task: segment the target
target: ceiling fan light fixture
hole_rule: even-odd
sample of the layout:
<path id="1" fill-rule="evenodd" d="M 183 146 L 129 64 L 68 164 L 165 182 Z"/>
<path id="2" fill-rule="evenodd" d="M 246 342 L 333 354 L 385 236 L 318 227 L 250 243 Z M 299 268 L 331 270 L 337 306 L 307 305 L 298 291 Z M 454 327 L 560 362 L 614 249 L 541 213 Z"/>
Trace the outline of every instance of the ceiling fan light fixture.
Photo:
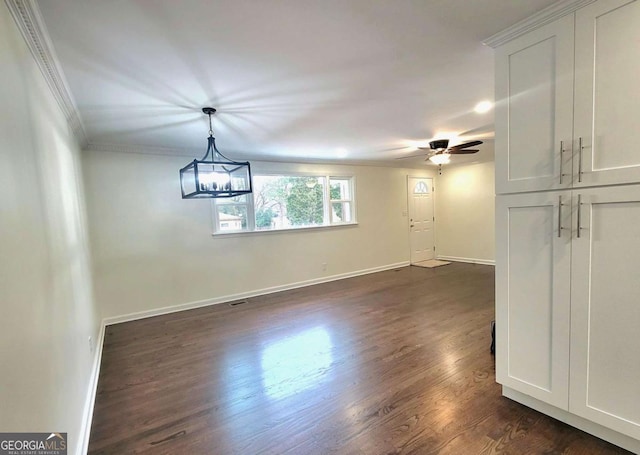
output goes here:
<path id="1" fill-rule="evenodd" d="M 230 160 L 217 149 L 213 135 L 211 123 L 211 115 L 215 113 L 217 109 L 206 107 L 201 110 L 209 117 L 209 134 L 207 151 L 201 160 L 195 159 L 180 170 L 180 179 L 182 199 L 199 198 L 229 198 L 252 193 L 252 183 L 250 163 Z"/>
<path id="2" fill-rule="evenodd" d="M 433 163 L 437 165 L 448 164 L 450 161 L 450 154 L 446 153 L 440 153 L 442 154 L 437 154 L 430 157 L 429 156 L 429 160 Z"/>

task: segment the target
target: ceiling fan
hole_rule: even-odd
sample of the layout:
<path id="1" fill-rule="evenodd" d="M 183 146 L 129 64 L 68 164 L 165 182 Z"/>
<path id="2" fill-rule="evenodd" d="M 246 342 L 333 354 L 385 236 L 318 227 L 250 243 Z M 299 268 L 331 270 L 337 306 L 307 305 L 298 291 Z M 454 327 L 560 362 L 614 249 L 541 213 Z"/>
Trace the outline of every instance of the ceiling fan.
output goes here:
<path id="1" fill-rule="evenodd" d="M 448 147 L 450 141 L 446 139 L 436 140 L 429 142 L 429 150 L 425 147 L 420 147 L 420 149 L 426 149 L 431 151 L 427 158 L 435 164 L 445 164 L 449 162 L 450 155 L 457 154 L 470 154 L 477 153 L 479 149 L 470 149 L 468 148 L 482 144 L 482 141 L 472 141 L 450 147 Z"/>
<path id="2" fill-rule="evenodd" d="M 479 149 L 468 149 L 471 147 L 479 145 L 483 143 L 482 141 L 472 141 L 449 147 L 449 139 L 443 139 L 439 140 L 434 140 L 429 143 L 429 147 L 418 147 L 419 149 L 430 151 L 426 158 L 435 164 L 440 165 L 449 163 L 450 155 L 459 154 L 470 154 L 477 153 Z M 412 156 L 402 157 L 397 159 L 411 158 L 418 155 L 414 155 Z"/>

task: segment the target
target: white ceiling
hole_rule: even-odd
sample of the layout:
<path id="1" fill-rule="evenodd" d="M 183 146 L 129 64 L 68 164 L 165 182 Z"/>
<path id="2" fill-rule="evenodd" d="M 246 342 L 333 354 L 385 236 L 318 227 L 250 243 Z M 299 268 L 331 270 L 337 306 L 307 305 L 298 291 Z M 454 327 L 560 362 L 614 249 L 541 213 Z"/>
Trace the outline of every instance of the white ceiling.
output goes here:
<path id="1" fill-rule="evenodd" d="M 476 102 L 493 98 L 493 51 L 481 41 L 556 1 L 552 0 L 193 0 L 38 0 L 38 5 L 91 144 L 185 149 L 185 154 L 203 155 L 209 128 L 200 108 L 208 105 L 218 109 L 212 125 L 220 151 L 233 158 L 272 160 L 303 160 L 394 161 L 398 157 L 417 154 L 414 147 L 438 136 L 452 139 L 452 145 L 467 139 L 492 137 L 493 113 L 477 114 L 472 111 Z M 492 146 L 488 142 L 477 155 L 452 157 L 459 162 L 492 160 Z M 423 163 L 421 158 L 402 160 L 401 164 Z"/>

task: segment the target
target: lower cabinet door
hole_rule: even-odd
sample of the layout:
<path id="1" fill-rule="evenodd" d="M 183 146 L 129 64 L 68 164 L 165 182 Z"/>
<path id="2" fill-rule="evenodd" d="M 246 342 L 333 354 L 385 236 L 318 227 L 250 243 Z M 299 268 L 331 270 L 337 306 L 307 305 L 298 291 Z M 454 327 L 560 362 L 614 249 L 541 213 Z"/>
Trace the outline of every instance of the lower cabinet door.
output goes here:
<path id="1" fill-rule="evenodd" d="M 570 412 L 637 439 L 640 439 L 640 185 L 574 191 L 574 201 L 576 205 L 574 230 L 579 230 L 580 236 L 574 235 L 572 258 L 571 345 Z"/>
<path id="2" fill-rule="evenodd" d="M 499 383 L 562 409 L 568 410 L 570 309 L 571 228 L 572 221 L 571 192 L 557 192 L 502 195 L 496 197 L 496 376 Z"/>

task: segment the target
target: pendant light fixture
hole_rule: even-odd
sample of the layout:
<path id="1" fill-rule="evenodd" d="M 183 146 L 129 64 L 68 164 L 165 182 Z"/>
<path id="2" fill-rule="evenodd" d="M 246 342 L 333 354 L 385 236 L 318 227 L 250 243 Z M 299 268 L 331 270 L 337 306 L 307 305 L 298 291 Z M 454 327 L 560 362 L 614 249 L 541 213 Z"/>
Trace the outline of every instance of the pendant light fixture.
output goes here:
<path id="1" fill-rule="evenodd" d="M 252 184 L 250 162 L 239 162 L 231 160 L 218 151 L 212 129 L 211 116 L 216 112 L 216 108 L 206 107 L 202 109 L 203 113 L 209 116 L 209 132 L 207 152 L 201 160 L 195 159 L 180 170 L 180 180 L 183 199 L 194 198 L 227 198 L 252 193 Z"/>

